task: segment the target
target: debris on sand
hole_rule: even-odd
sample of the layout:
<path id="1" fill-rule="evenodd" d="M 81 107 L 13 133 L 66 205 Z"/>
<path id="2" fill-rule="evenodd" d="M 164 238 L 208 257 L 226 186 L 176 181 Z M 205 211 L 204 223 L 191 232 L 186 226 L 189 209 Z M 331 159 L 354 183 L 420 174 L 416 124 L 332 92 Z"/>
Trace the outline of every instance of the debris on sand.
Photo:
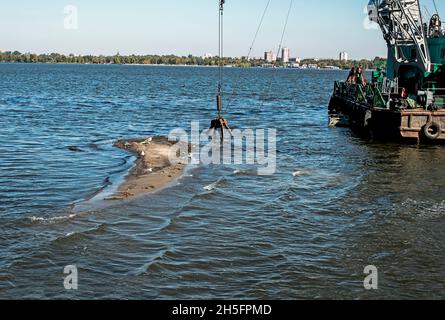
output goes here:
<path id="1" fill-rule="evenodd" d="M 130 199 L 144 194 L 154 192 L 164 187 L 182 175 L 186 166 L 188 154 L 186 155 L 184 160 L 174 164 L 170 163 L 169 158 L 172 149 L 170 148 L 177 142 L 170 142 L 166 137 L 149 137 L 151 138 L 139 139 L 119 140 L 113 146 L 133 153 L 137 158 L 136 164 L 116 193 L 104 200 L 110 201 L 117 201 Z M 188 149 L 190 153 L 190 145 Z"/>

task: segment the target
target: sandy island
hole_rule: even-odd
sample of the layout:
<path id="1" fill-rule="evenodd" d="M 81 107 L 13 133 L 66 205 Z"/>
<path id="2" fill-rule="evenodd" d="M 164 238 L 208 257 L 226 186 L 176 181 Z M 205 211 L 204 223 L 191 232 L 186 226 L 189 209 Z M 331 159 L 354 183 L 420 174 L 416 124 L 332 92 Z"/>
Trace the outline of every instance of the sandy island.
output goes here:
<path id="1" fill-rule="evenodd" d="M 189 153 L 181 155 L 181 161 L 176 164 L 171 164 L 169 160 L 169 155 L 171 148 L 177 142 L 170 142 L 166 137 L 155 137 L 151 138 L 139 139 L 120 140 L 113 144 L 116 147 L 128 151 L 137 156 L 136 164 L 127 176 L 123 184 L 119 187 L 117 192 L 111 196 L 106 198 L 107 201 L 118 201 L 131 199 L 145 194 L 154 192 L 164 187 L 182 175 L 185 169 L 190 151 L 190 146 L 185 145 Z"/>

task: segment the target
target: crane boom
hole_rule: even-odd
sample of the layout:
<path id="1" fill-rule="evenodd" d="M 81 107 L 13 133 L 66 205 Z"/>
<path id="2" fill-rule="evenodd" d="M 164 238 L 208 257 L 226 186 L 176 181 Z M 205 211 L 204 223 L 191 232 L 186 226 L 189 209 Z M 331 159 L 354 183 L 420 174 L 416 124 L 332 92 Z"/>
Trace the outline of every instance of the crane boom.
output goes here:
<path id="1" fill-rule="evenodd" d="M 427 43 L 427 31 L 422 20 L 422 16 L 420 8 L 419 0 L 370 0 L 368 7 L 370 20 L 379 24 L 390 51 L 390 57 L 393 57 L 396 70 L 402 64 L 416 65 L 423 71 L 430 72 L 432 64 L 429 49 Z M 411 49 L 410 54 L 406 53 Z"/>

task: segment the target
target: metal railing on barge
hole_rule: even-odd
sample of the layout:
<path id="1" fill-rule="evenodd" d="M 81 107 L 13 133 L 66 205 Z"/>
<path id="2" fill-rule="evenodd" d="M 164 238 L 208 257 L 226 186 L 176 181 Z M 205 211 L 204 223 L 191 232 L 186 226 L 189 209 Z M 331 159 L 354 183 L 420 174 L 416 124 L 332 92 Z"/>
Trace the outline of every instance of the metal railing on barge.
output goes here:
<path id="1" fill-rule="evenodd" d="M 364 104 L 371 108 L 382 108 L 387 109 L 388 107 L 387 101 L 389 101 L 390 95 L 393 93 L 389 92 L 388 95 L 388 100 L 385 100 L 384 96 L 381 89 L 377 84 L 367 84 L 364 86 L 361 84 L 350 83 L 341 81 L 336 81 L 334 84 L 334 96 L 340 97 L 360 104 Z"/>
<path id="2" fill-rule="evenodd" d="M 419 92 L 424 92 L 425 96 L 431 93 L 432 99 L 430 102 L 418 103 L 417 98 L 412 99 L 402 98 L 400 96 L 400 92 L 402 88 L 399 87 L 398 79 L 392 80 L 385 78 L 381 82 L 373 83 L 369 83 L 365 85 L 340 81 L 336 81 L 334 85 L 334 96 L 371 108 L 380 109 L 390 109 L 391 103 L 389 102 L 395 102 L 396 105 L 403 100 L 409 101 L 412 105 L 407 108 L 415 109 L 420 108 L 427 110 L 437 110 L 445 108 L 445 88 L 438 88 L 435 82 L 427 82 L 424 84 Z"/>

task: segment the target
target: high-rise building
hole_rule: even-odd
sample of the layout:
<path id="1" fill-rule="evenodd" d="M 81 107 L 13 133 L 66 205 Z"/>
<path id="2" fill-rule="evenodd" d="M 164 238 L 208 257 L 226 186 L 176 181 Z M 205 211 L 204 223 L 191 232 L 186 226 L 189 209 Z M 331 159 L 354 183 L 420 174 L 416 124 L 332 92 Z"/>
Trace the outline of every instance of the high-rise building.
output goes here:
<path id="1" fill-rule="evenodd" d="M 342 61 L 347 61 L 349 60 L 348 53 L 346 52 L 340 52 L 339 56 L 339 60 Z"/>
<path id="2" fill-rule="evenodd" d="M 290 58 L 290 49 L 286 47 L 285 46 L 282 50 L 282 59 L 283 63 L 288 63 Z"/>
<path id="3" fill-rule="evenodd" d="M 264 53 L 264 60 L 270 63 L 275 62 L 277 59 L 276 54 L 272 52 L 274 51 L 269 51 Z"/>

